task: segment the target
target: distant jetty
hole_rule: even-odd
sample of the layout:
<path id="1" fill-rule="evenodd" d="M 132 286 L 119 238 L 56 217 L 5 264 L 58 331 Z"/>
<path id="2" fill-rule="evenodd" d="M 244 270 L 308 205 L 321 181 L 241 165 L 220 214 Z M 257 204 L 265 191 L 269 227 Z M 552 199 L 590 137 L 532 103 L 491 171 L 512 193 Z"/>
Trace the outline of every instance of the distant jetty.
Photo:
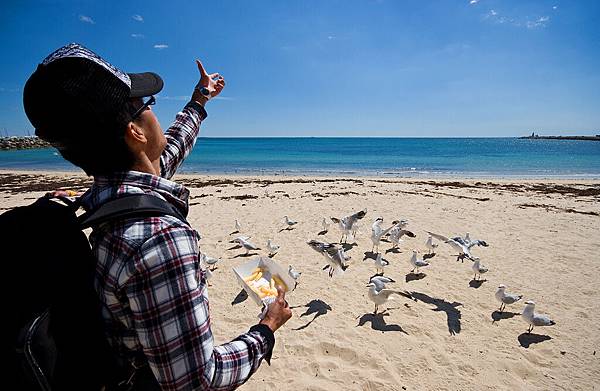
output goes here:
<path id="1" fill-rule="evenodd" d="M 519 137 L 519 139 L 535 139 L 535 140 L 539 139 L 568 140 L 573 140 L 596 141 L 600 141 L 600 134 L 593 136 L 544 136 L 533 133 L 528 136 Z"/>
<path id="2" fill-rule="evenodd" d="M 51 145 L 37 137 L 33 136 L 29 136 L 19 137 L 14 136 L 12 137 L 0 137 L 0 150 L 11 150 L 28 149 L 47 148 L 51 147 Z"/>

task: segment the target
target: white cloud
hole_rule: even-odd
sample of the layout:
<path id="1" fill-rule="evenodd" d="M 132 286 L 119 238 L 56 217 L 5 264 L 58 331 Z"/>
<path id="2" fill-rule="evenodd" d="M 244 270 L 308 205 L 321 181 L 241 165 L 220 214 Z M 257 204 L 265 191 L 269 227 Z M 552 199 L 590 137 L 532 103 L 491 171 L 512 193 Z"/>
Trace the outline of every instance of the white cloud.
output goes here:
<path id="1" fill-rule="evenodd" d="M 542 28 L 546 27 L 547 23 L 549 22 L 550 18 L 549 16 L 543 16 L 533 21 L 527 21 L 525 24 L 527 28 L 532 29 L 538 28 Z"/>
<path id="2" fill-rule="evenodd" d="M 84 15 L 79 15 L 79 20 L 82 22 L 93 24 L 95 24 L 95 22 L 91 17 Z"/>
<path id="3" fill-rule="evenodd" d="M 555 4 L 552 8 L 553 10 L 557 10 L 558 6 L 556 5 Z"/>
<path id="4" fill-rule="evenodd" d="M 329 40 L 334 40 L 336 37 L 332 35 L 330 35 L 326 38 Z"/>
<path id="5" fill-rule="evenodd" d="M 480 0 L 470 0 L 469 4 L 473 4 L 471 5 L 476 4 L 480 1 Z"/>
<path id="6" fill-rule="evenodd" d="M 137 14 L 136 14 L 132 16 L 133 19 L 139 22 L 143 22 L 144 20 L 142 16 Z"/>
<path id="7" fill-rule="evenodd" d="M 132 38 L 141 39 L 146 37 L 142 34 L 132 33 L 131 36 Z"/>
<path id="8" fill-rule="evenodd" d="M 153 47 L 156 49 L 160 50 L 168 48 L 169 46 L 165 44 L 155 44 Z"/>

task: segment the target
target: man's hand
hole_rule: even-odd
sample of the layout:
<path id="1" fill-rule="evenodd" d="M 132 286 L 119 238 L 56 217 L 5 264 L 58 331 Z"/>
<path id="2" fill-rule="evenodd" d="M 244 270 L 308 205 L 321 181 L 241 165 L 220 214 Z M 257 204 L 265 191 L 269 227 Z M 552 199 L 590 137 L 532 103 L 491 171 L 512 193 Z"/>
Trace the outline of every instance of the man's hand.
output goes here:
<path id="1" fill-rule="evenodd" d="M 208 74 L 204 68 L 200 60 L 195 60 L 200 74 L 200 79 L 194 90 L 192 97 L 192 101 L 193 100 L 203 105 L 209 100 L 205 96 L 200 93 L 200 89 L 204 87 L 208 89 L 210 93 L 210 97 L 212 98 L 220 94 L 223 89 L 225 85 L 225 81 L 223 77 L 218 73 Z"/>
<path id="2" fill-rule="evenodd" d="M 278 295 L 275 301 L 269 305 L 267 313 L 263 319 L 260 323 L 266 325 L 274 332 L 290 319 L 292 316 L 292 312 L 288 304 L 285 299 L 285 292 L 279 285 L 277 288 Z"/>

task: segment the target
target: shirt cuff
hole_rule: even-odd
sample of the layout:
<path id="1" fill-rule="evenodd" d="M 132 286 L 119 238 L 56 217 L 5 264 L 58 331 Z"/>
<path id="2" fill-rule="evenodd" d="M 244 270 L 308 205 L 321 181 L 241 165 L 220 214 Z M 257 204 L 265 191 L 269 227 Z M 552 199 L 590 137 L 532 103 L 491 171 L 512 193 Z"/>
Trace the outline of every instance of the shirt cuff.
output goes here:
<path id="1" fill-rule="evenodd" d="M 198 112 L 200 116 L 200 121 L 203 121 L 208 115 L 204 107 L 197 102 L 192 100 L 193 101 L 188 102 L 184 108 L 190 108 Z"/>
<path id="2" fill-rule="evenodd" d="M 257 324 L 252 326 L 249 331 L 257 331 L 266 339 L 267 343 L 267 351 L 264 357 L 267 363 L 270 365 L 270 361 L 275 343 L 275 339 L 273 331 L 265 324 Z"/>

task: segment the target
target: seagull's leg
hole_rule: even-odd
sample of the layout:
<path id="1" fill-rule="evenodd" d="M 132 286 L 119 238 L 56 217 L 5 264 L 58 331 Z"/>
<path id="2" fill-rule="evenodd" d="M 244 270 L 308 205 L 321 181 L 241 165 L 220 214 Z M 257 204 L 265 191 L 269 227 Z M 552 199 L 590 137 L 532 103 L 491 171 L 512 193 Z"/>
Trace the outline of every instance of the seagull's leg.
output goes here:
<path id="1" fill-rule="evenodd" d="M 375 306 L 374 314 L 377 314 L 378 306 L 376 303 Z"/>

